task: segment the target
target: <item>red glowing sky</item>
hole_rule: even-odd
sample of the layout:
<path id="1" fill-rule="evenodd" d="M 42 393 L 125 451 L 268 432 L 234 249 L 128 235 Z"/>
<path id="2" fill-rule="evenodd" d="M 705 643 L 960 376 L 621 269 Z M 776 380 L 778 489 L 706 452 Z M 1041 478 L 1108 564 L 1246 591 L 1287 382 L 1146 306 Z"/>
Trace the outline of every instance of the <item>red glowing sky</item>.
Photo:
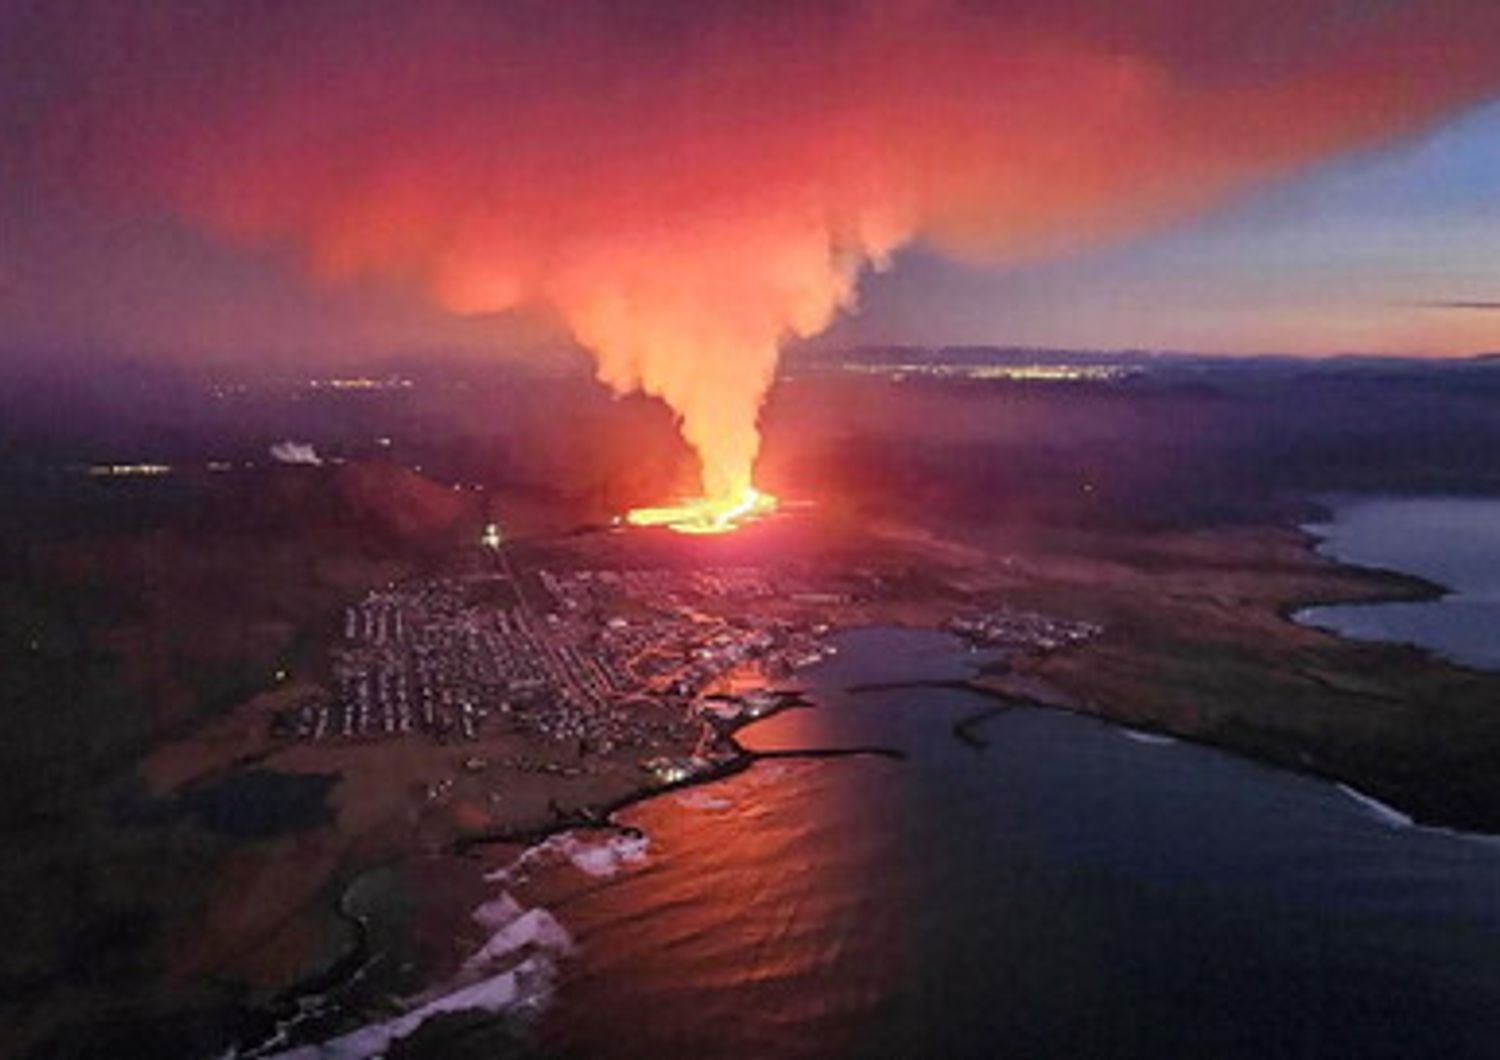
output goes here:
<path id="1" fill-rule="evenodd" d="M 1484 0 L 1145 0 L 1127 5 L 1099 0 L 547 3 L 530 0 L 304 3 L 165 2 L 148 5 L 60 1 L 10 4 L 0 16 L 0 97 L 9 145 L 0 172 L 6 256 L 0 260 L 0 330 L 9 348 L 83 345 L 283 352 L 516 344 L 518 324 L 529 346 L 569 334 L 598 351 L 606 380 L 684 399 L 684 389 L 755 390 L 766 376 L 765 350 L 790 335 L 820 331 L 850 300 L 859 269 L 894 252 L 896 268 L 866 285 L 865 310 L 835 338 L 1267 349 L 1460 351 L 1500 346 L 1495 314 L 1433 310 L 1433 302 L 1494 300 L 1493 199 L 1495 120 L 1472 118 L 1466 140 L 1423 162 L 1421 139 L 1491 100 L 1500 84 L 1500 10 Z M 1445 212 L 1427 208 L 1435 184 L 1468 192 Z M 1348 181 L 1395 167 L 1374 196 Z M 678 347 L 755 350 L 695 361 Z M 464 318 L 520 304 L 526 316 Z M 1321 173 L 1299 204 L 1295 183 Z"/>

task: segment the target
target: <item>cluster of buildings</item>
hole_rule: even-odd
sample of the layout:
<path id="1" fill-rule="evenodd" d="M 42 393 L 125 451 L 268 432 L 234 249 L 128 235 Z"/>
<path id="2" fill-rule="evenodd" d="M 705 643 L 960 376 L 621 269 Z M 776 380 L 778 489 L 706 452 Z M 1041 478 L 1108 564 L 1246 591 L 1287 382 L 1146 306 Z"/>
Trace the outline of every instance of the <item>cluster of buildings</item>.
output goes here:
<path id="1" fill-rule="evenodd" d="M 704 724 L 694 703 L 732 671 L 751 666 L 763 676 L 779 676 L 821 657 L 824 627 L 772 617 L 753 605 L 800 588 L 762 569 L 737 567 L 687 570 L 542 570 L 521 577 L 497 571 L 408 581 L 372 591 L 344 610 L 342 642 L 333 654 L 332 694 L 278 715 L 275 724 L 281 734 L 311 740 L 387 739 L 419 734 L 442 740 L 477 740 L 484 726 L 495 724 L 577 744 L 580 755 L 692 738 Z"/>
<path id="2" fill-rule="evenodd" d="M 1032 612 L 1004 608 L 978 615 L 952 618 L 943 624 L 945 628 L 978 646 L 1011 650 L 1024 653 L 1045 653 L 1087 641 L 1103 632 L 1103 627 L 1094 623 L 1064 619 Z"/>
<path id="3" fill-rule="evenodd" d="M 636 692 L 690 700 L 731 670 L 751 664 L 762 674 L 778 678 L 821 657 L 827 627 L 776 617 L 755 603 L 794 598 L 803 587 L 795 580 L 757 567 L 691 569 L 541 571 L 540 579 L 555 609 L 550 618 L 569 638 L 585 646 L 600 667 Z"/>
<path id="4" fill-rule="evenodd" d="M 380 740 L 419 737 L 444 741 L 479 741 L 487 729 L 534 734 L 569 749 L 565 760 L 548 755 L 548 768 L 586 768 L 590 758 L 620 749 L 640 754 L 647 769 L 668 783 L 723 752 L 722 734 L 782 704 L 768 686 L 827 654 L 827 607 L 851 601 L 848 593 L 834 593 L 792 571 L 754 567 L 615 569 L 548 568 L 517 573 L 506 559 L 480 570 L 394 583 L 368 593 L 345 609 L 327 693 L 277 714 L 272 725 L 281 736 L 318 741 Z M 1102 631 L 1094 624 L 1006 608 L 949 619 L 946 628 L 977 645 L 1023 653 L 1047 652 L 1088 640 Z M 473 755 L 464 769 L 484 769 L 491 760 Z M 691 758 L 669 755 L 697 742 Z M 879 579 L 864 578 L 879 591 Z"/>

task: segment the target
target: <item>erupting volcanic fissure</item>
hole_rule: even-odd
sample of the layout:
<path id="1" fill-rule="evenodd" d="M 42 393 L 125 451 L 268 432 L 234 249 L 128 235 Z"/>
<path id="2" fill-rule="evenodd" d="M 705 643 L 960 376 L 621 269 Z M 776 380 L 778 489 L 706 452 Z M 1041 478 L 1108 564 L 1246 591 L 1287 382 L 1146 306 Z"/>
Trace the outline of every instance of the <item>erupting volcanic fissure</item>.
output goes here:
<path id="1" fill-rule="evenodd" d="M 627 514 L 626 522 L 638 526 L 665 526 L 683 533 L 698 534 L 716 534 L 729 532 L 776 510 L 778 503 L 775 497 L 758 490 L 748 486 L 740 496 L 721 501 L 708 496 L 673 506 L 636 508 Z"/>
<path id="2" fill-rule="evenodd" d="M 753 470 L 760 449 L 759 412 L 776 373 L 779 346 L 786 337 L 817 334 L 852 297 L 858 265 L 886 251 L 886 241 L 864 245 L 837 241 L 811 202 L 787 201 L 767 188 L 750 204 L 739 198 L 721 203 L 715 191 L 690 214 L 684 207 L 666 233 L 588 229 L 570 235 L 572 254 L 563 284 L 547 285 L 546 298 L 597 362 L 599 379 L 620 394 L 639 390 L 662 399 L 676 414 L 682 436 L 699 458 L 700 498 L 678 509 L 653 509 L 633 514 L 631 521 L 703 533 L 734 529 L 745 515 L 764 511 L 775 502 L 754 487 Z M 672 217 L 671 206 L 663 201 L 648 216 Z M 664 189 L 682 183 L 661 173 Z M 655 196 L 665 193 L 650 185 L 639 194 Z"/>
<path id="3" fill-rule="evenodd" d="M 41 17 L 31 42 L 18 24 L 14 52 L 42 49 L 58 106 L 43 122 L 60 184 L 87 175 L 104 198 L 153 199 L 225 236 L 301 250 L 320 276 L 414 283 L 455 313 L 492 314 L 530 305 L 554 317 L 596 359 L 598 379 L 619 393 L 642 391 L 667 402 L 701 465 L 701 499 L 680 510 L 638 512 L 632 520 L 719 531 L 772 503 L 754 488 L 760 413 L 785 341 L 819 333 L 852 301 L 858 274 L 913 240 L 994 260 L 1046 253 L 1163 224 L 1293 168 L 1424 129 L 1500 88 L 1500 5 L 1463 0 L 1397 4 L 1301 0 L 1295 18 L 1266 20 L 1262 0 L 1003 0 L 807 0 L 793 4 L 725 0 L 429 0 L 320 0 L 282 5 L 173 0 L 144 5 L 78 1 L 64 37 Z M 69 65 L 92 71 L 86 84 L 67 86 Z"/>

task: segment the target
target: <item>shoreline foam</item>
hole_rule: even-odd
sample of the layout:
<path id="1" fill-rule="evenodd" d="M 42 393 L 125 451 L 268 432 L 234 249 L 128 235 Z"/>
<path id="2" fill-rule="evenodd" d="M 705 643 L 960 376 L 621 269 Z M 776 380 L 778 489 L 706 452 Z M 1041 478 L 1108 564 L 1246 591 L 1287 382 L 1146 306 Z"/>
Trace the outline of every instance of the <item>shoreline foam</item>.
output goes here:
<path id="1" fill-rule="evenodd" d="M 472 911 L 471 919 L 488 933 L 485 942 L 464 960 L 457 975 L 417 996 L 407 1010 L 390 1018 L 365 1025 L 321 1043 L 304 1045 L 274 1054 L 272 1060 L 357 1060 L 383 1054 L 397 1041 L 416 1032 L 427 1020 L 440 1015 L 469 1011 L 521 1015 L 539 1012 L 548 1003 L 559 975 L 560 962 L 577 947 L 566 927 L 549 911 L 541 906 L 526 908 L 504 887 Z M 502 885 L 525 877 L 527 871 L 540 865 L 566 863 L 591 876 L 604 879 L 645 860 L 650 841 L 641 835 L 623 834 L 592 842 L 566 831 L 526 848 L 507 865 L 485 874 L 484 880 Z"/>

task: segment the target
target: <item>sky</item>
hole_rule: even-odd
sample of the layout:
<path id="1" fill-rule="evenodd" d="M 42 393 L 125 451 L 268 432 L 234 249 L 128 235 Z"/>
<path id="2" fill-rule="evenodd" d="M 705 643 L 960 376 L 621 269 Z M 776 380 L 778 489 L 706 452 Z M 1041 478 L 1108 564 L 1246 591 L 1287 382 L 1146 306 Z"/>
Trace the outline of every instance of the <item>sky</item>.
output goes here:
<path id="1" fill-rule="evenodd" d="M 1092 349 L 1132 348 L 1233 353 L 1460 355 L 1500 350 L 1500 104 L 1489 104 L 1459 116 L 1426 135 L 1317 167 L 1162 231 L 1020 267 L 991 268 L 920 249 L 902 254 L 890 270 L 865 280 L 859 312 L 849 315 L 825 337 L 829 343 L 991 344 Z"/>
<path id="2" fill-rule="evenodd" d="M 1111 190 L 1104 213 L 1025 188 L 997 213 L 1024 217 L 1032 195 L 1038 212 L 1079 235 L 1013 244 L 988 233 L 976 249 L 928 204 L 892 223 L 898 234 L 861 237 L 851 259 L 824 275 L 807 326 L 786 324 L 798 308 L 775 305 L 771 331 L 811 334 L 824 345 L 985 343 L 1073 348 L 1151 348 L 1214 352 L 1465 354 L 1500 349 L 1500 220 L 1500 102 L 1500 49 L 1492 51 L 1497 74 L 1477 90 L 1467 83 L 1412 121 L 1393 120 L 1390 135 L 1332 128 L 1326 149 L 1287 148 L 1287 160 L 1224 181 L 1225 190 L 1137 219 L 1127 193 Z M 25 130 L 0 184 L 0 357 L 44 356 L 58 351 L 284 363 L 354 362 L 408 352 L 457 350 L 535 355 L 588 340 L 588 330 L 551 277 L 526 279 L 539 293 L 470 304 L 376 261 L 341 270 L 308 265 L 320 252 L 301 204 L 261 209 L 255 194 L 280 195 L 280 170 L 255 171 L 253 136 L 204 163 L 210 177 L 153 188 L 132 173 L 177 157 L 160 144 L 118 135 L 107 113 L 85 163 L 28 160 L 72 114 L 35 103 L 92 86 L 145 101 L 118 107 L 121 124 L 172 131 L 170 151 L 190 153 L 211 129 L 214 151 L 249 111 L 234 94 L 201 108 L 120 66 L 217 55 L 213 32 L 191 23 L 157 53 L 149 40 L 134 53 L 98 46 L 124 36 L 103 5 L 16 1 L 7 17 L 25 19 L 34 66 L 62 70 L 39 77 L 10 62 L 0 67 L 0 95 L 8 127 Z M 1265 26 L 1306 21 L 1308 43 L 1292 33 L 1297 48 L 1327 49 L 1328 27 L 1357 5 L 1336 2 L 1186 5 L 1154 0 L 1140 10 L 1223 8 L 1224 18 L 1164 39 L 1159 26 L 1129 27 L 1128 42 L 1199 94 L 1221 80 L 1253 80 L 1296 50 Z M 1022 142 L 1044 136 L 1038 129 L 1090 120 L 1091 95 L 1081 90 L 1049 102 L 1022 101 L 1041 115 L 1010 130 Z M 1122 166 L 1144 185 L 1158 175 L 1104 124 L 1097 148 L 1058 141 L 1101 169 L 1119 152 Z M 1215 158 L 1166 137 L 1160 151 L 1185 157 L 1164 179 L 1215 171 Z M 306 89 L 306 72 L 274 57 L 240 69 Z M 678 8 L 649 4 L 665 25 L 628 26 L 629 34 L 678 32 Z M 1474 32 L 1462 18 L 1491 4 L 1443 3 L 1459 37 Z M 828 137 L 828 128 L 791 110 L 781 117 L 803 137 Z M 633 52 L 622 77 L 653 81 L 648 52 Z M 263 15 L 266 4 L 222 4 L 222 22 Z M 600 23 L 588 57 L 613 53 L 614 23 Z M 279 31 L 312 39 L 328 26 L 283 19 Z M 312 50 L 332 84 L 349 77 L 343 66 Z M 225 208 L 214 199 L 224 181 L 249 189 Z M 1441 49 L 1416 76 L 1442 82 Z M 745 30 L 735 4 L 713 3 L 736 30 Z M 500 109 L 508 102 L 498 89 L 475 106 Z M 640 382 L 634 364 L 619 372 L 622 390 Z M 574 61 L 560 44 L 548 61 L 561 68 Z M 1341 91 L 1333 80 L 1313 86 L 1318 99 Z M 466 115 L 458 126 L 466 137 L 485 120 Z M 986 174 L 997 201 L 1011 186 Z M 955 168 L 989 165 L 956 153 Z M 571 134 L 585 143 L 598 132 L 588 125 Z M 1086 0 L 1058 5 L 1097 15 Z M 984 212 L 983 195 L 962 210 Z M 1373 92 L 1368 107 L 1392 106 Z M 449 144 L 427 136 L 440 156 Z M 1068 79 L 1087 82 L 1091 66 Z M 795 54 L 786 68 L 802 77 Z"/>

